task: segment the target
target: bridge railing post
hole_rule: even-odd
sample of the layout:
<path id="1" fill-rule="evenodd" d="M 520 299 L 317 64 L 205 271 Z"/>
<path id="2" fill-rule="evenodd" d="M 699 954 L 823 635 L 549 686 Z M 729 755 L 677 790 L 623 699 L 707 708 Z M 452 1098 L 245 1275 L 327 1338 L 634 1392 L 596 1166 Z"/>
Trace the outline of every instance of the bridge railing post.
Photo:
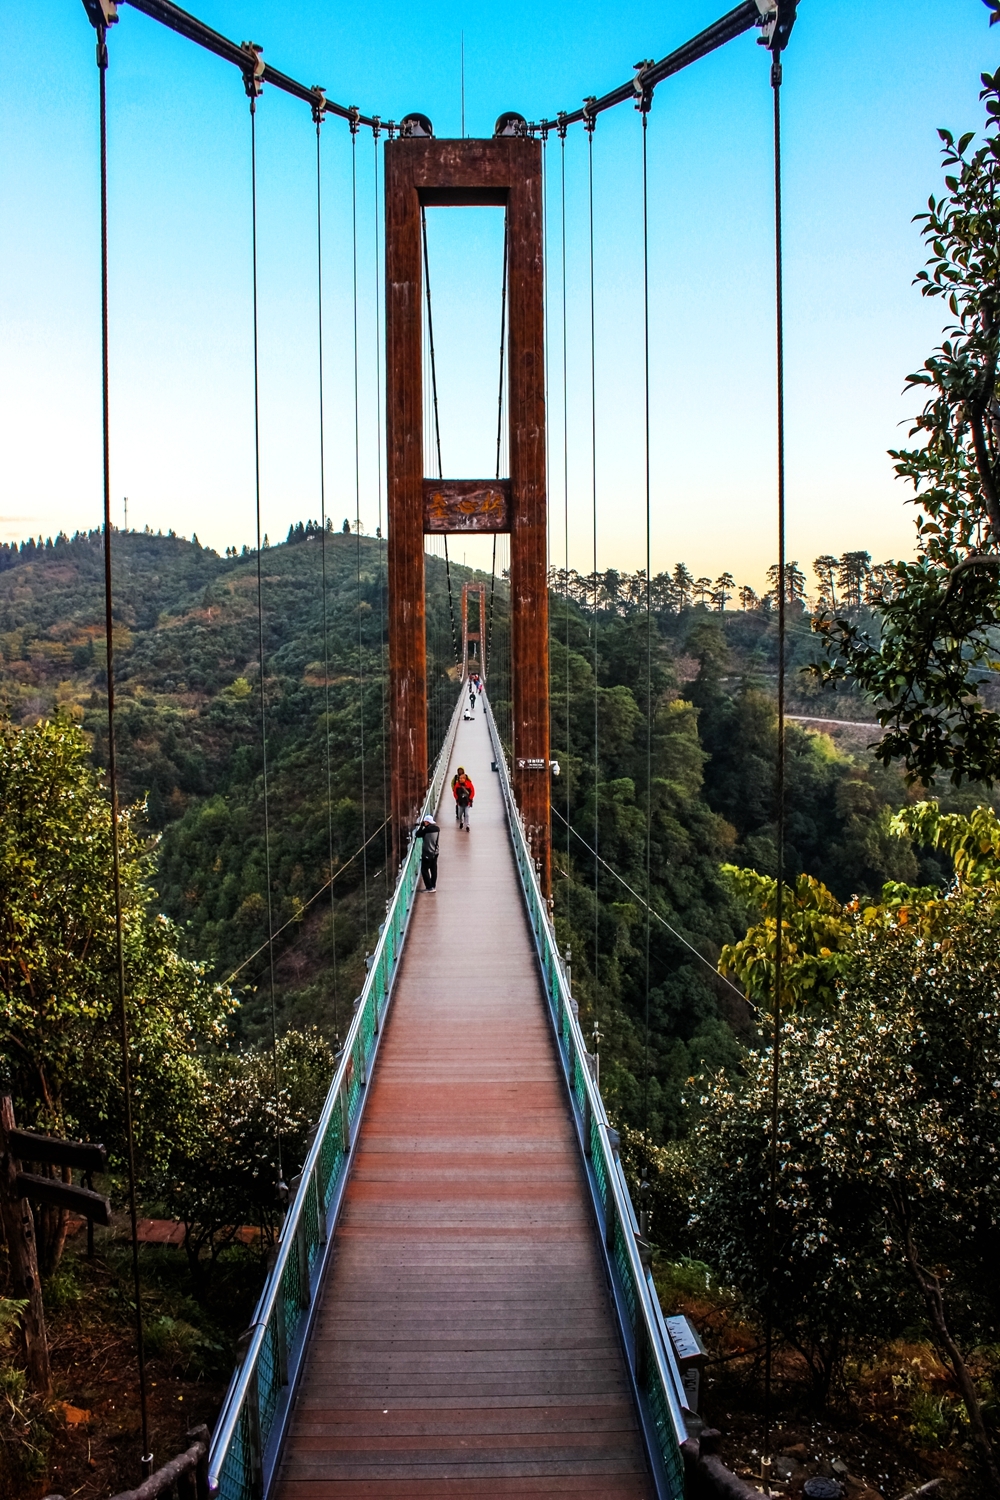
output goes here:
<path id="1" fill-rule="evenodd" d="M 264 1490 L 263 1455 L 261 1436 L 259 1385 L 257 1368 L 254 1364 L 247 1393 L 247 1397 L 244 1409 L 246 1430 L 248 1473 L 250 1500 L 263 1500 Z"/>
<path id="2" fill-rule="evenodd" d="M 281 1386 L 286 1386 L 288 1382 L 288 1345 L 284 1298 L 283 1294 L 279 1293 L 275 1303 L 275 1338 L 278 1378 Z"/>
<path id="3" fill-rule="evenodd" d="M 321 1247 L 326 1244 L 328 1237 L 328 1231 L 327 1220 L 320 1180 L 319 1167 L 317 1162 L 310 1175 L 310 1189 L 314 1196 L 317 1221 L 318 1242 Z"/>

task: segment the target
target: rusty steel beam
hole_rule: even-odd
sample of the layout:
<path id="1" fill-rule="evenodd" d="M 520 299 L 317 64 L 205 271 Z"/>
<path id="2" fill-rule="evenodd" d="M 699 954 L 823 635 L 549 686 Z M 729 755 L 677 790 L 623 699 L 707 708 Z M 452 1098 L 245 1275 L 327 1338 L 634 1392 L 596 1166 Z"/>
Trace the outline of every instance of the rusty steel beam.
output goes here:
<path id="1" fill-rule="evenodd" d="M 422 292 L 421 235 L 419 204 L 412 179 L 412 148 L 420 143 L 406 139 L 387 143 L 384 158 L 386 286 L 386 406 L 389 633 L 390 749 L 393 846 L 397 864 L 405 849 L 407 829 L 415 823 L 428 781 L 423 485 Z"/>
<path id="2" fill-rule="evenodd" d="M 545 897 L 551 897 L 551 832 L 549 764 L 549 645 L 547 576 L 542 183 L 541 143 L 533 140 L 512 140 L 520 149 L 507 207 L 508 243 L 508 309 L 509 468 L 511 485 L 510 614 L 513 717 L 512 778 L 514 791 Z M 521 766 L 529 761 L 542 762 L 542 771 Z"/>
<path id="3" fill-rule="evenodd" d="M 469 676 L 470 662 L 474 663 L 475 671 L 481 675 L 484 671 L 483 649 L 486 585 L 480 582 L 464 582 L 462 588 L 462 669 L 463 681 Z M 469 600 L 472 595 L 476 595 L 478 616 L 475 629 L 469 629 Z M 470 643 L 474 643 L 479 647 L 471 659 L 469 652 Z"/>

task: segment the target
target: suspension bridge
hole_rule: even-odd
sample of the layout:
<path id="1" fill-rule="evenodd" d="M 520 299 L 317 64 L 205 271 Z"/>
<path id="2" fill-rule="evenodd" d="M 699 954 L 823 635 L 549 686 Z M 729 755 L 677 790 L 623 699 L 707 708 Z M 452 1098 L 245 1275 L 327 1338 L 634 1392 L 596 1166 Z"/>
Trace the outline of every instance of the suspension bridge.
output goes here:
<path id="1" fill-rule="evenodd" d="M 685 1485 L 682 1447 L 694 1423 L 650 1271 L 649 1254 L 599 1088 L 599 1063 L 585 1040 L 552 923 L 551 790 L 545 308 L 545 144 L 585 131 L 590 177 L 591 360 L 593 364 L 593 137 L 601 113 L 630 102 L 640 114 L 643 146 L 647 592 L 649 579 L 649 334 L 646 133 L 655 88 L 717 48 L 755 31 L 769 56 L 774 118 L 779 405 L 779 566 L 784 569 L 781 400 L 780 61 L 795 19 L 796 0 L 747 0 L 665 59 L 640 63 L 622 86 L 536 123 L 505 113 L 491 138 L 439 140 L 422 113 L 394 121 L 338 103 L 266 63 L 259 45 L 231 41 L 167 0 L 120 0 L 239 69 L 250 105 L 253 203 L 254 365 L 258 602 L 260 610 L 260 420 L 258 391 L 256 114 L 265 86 L 305 103 L 315 121 L 322 453 L 322 209 L 319 191 L 321 127 L 333 118 L 383 144 L 385 295 L 384 391 L 388 606 L 388 725 L 393 853 L 398 876 L 307 1158 L 295 1182 L 272 1266 L 211 1440 L 207 1486 L 224 1500 L 324 1500 L 327 1496 L 576 1495 L 680 1497 Z M 458 205 L 496 205 L 505 215 L 496 466 L 492 475 L 449 479 L 442 471 L 425 209 Z M 441 734 L 429 723 L 425 591 L 427 538 L 442 540 L 452 598 L 448 536 L 492 535 L 493 578 L 462 598 L 461 649 L 452 601 L 458 699 Z M 97 37 L 101 153 L 104 469 L 110 782 L 117 829 L 108 347 L 107 98 L 110 30 L 121 17 L 114 0 L 83 0 Z M 503 724 L 490 703 L 490 634 L 498 549 L 509 580 L 509 650 Z M 437 813 L 442 825 L 441 880 L 434 896 L 419 890 L 418 819 Z M 452 825 L 448 782 L 461 760 L 478 786 L 472 833 Z M 462 716 L 471 673 L 487 682 L 472 718 Z M 477 913 L 475 943 L 454 942 L 469 909 Z M 261 733 L 266 748 L 265 662 L 261 629 Z M 783 677 L 778 676 L 779 736 L 784 710 Z"/>

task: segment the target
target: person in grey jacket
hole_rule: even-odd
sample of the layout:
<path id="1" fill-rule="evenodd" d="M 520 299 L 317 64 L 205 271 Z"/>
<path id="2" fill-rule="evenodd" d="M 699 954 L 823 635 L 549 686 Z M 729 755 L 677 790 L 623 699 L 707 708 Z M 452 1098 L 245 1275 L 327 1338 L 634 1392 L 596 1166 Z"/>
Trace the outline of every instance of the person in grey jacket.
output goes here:
<path id="1" fill-rule="evenodd" d="M 421 873 L 426 891 L 433 894 L 436 889 L 440 828 L 431 816 L 425 816 L 415 830 L 415 837 L 421 841 Z"/>

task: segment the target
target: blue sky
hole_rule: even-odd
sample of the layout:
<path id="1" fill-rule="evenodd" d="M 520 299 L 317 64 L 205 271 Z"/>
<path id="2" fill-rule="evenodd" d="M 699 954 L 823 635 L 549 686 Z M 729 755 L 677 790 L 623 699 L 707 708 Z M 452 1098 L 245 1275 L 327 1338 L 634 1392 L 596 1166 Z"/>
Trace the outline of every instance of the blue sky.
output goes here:
<path id="1" fill-rule="evenodd" d="M 913 521 L 886 457 L 914 403 L 900 388 L 937 340 L 942 312 L 909 285 L 923 255 L 912 217 L 941 182 L 936 127 L 979 128 L 979 72 L 996 65 L 997 37 L 979 0 L 886 0 L 852 13 L 830 0 L 803 0 L 784 71 L 789 556 L 866 547 L 879 559 L 911 550 Z M 248 112 L 239 74 L 124 5 L 109 41 L 113 495 L 129 497 L 129 524 L 196 533 L 216 548 L 253 541 Z M 773 336 L 769 94 L 766 56 L 748 35 L 659 88 L 649 121 L 654 563 L 759 583 L 774 554 Z M 96 76 L 92 33 L 79 0 L 7 7 L 0 149 L 0 538 L 97 525 L 101 507 Z M 271 64 L 383 118 L 421 109 L 441 135 L 460 133 L 460 34 L 465 33 L 467 133 L 485 135 L 505 108 L 536 119 L 619 83 L 639 57 L 659 57 L 722 13 L 720 0 L 549 6 L 385 3 L 368 8 L 256 0 L 199 0 L 198 15 L 233 38 L 260 41 Z M 306 108 L 268 88 L 258 109 L 263 522 L 272 539 L 319 510 L 316 362 L 314 130 Z M 595 138 L 599 565 L 627 568 L 643 563 L 640 130 L 637 112 L 623 106 L 600 119 Z M 440 209 L 429 226 L 446 473 L 493 472 L 499 327 L 500 213 Z M 350 137 L 344 125 L 324 126 L 328 505 L 336 522 L 356 510 Z M 577 127 L 566 142 L 570 563 L 589 569 L 591 525 L 585 137 Z M 358 136 L 359 514 L 372 531 L 379 512 L 374 154 L 370 133 Z M 547 146 L 552 558 L 564 558 L 559 142 Z"/>

